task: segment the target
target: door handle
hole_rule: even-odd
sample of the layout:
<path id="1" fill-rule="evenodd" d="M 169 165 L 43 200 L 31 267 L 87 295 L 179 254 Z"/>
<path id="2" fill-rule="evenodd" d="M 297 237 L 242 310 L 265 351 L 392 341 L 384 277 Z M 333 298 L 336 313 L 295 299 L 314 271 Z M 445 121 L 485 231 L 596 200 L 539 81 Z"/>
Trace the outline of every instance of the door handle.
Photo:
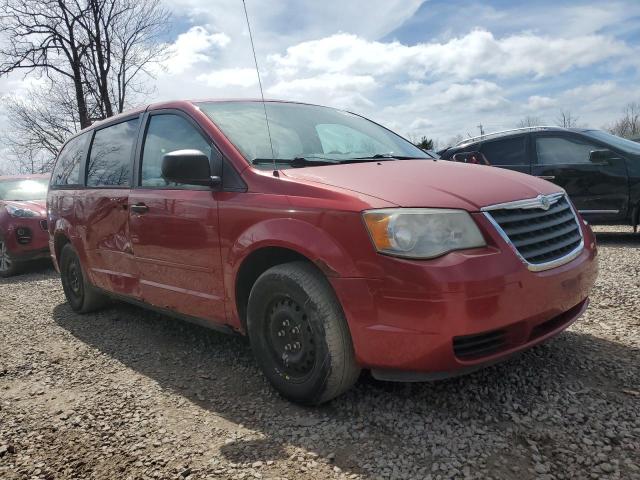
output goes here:
<path id="1" fill-rule="evenodd" d="M 138 203 L 130 206 L 130 210 L 135 213 L 140 214 L 146 213 L 149 209 L 149 208 L 146 204 L 142 203 Z"/>
<path id="2" fill-rule="evenodd" d="M 546 180 L 554 180 L 555 178 L 555 176 L 553 175 L 538 175 L 537 178 L 540 178 Z"/>

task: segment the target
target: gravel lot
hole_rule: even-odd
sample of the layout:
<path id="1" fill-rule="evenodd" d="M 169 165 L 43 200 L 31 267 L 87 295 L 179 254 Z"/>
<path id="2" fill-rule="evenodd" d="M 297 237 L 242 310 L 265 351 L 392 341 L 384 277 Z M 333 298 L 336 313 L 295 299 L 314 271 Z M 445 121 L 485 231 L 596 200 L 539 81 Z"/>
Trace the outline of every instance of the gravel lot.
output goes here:
<path id="1" fill-rule="evenodd" d="M 329 404 L 316 409 L 300 408 L 277 397 L 260 374 L 245 340 L 213 332 L 119 303 L 97 314 L 79 317 L 65 303 L 57 274 L 46 265 L 9 280 L 0 280 L 0 479 L 132 478 L 245 478 L 317 479 L 322 478 L 461 478 L 550 479 L 601 478 L 640 479 L 640 235 L 632 235 L 629 228 L 600 228 L 600 277 L 588 311 L 581 321 L 556 339 L 504 363 L 469 376 L 431 384 L 406 385 L 378 382 L 364 375 L 353 390 Z"/>

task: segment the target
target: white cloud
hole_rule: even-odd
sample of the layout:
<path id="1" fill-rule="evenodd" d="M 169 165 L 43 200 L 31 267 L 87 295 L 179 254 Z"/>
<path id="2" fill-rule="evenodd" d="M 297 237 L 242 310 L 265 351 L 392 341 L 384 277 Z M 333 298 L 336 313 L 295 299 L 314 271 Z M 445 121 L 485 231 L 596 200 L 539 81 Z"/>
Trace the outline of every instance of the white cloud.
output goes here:
<path id="1" fill-rule="evenodd" d="M 631 52 L 624 43 L 599 35 L 590 35 L 571 39 L 543 37 L 531 34 L 513 35 L 497 40 L 490 31 L 476 30 L 461 37 L 444 42 L 422 43 L 410 46 L 395 42 L 386 43 L 366 40 L 353 34 L 339 33 L 317 40 L 306 41 L 287 48 L 285 54 L 276 54 L 269 57 L 270 62 L 285 75 L 292 76 L 304 71 L 385 75 L 406 73 L 415 78 L 425 78 L 443 75 L 463 79 L 486 75 L 496 77 L 512 77 L 526 75 L 541 77 L 558 74 L 577 67 L 584 67 L 609 58 L 617 57 Z"/>
<path id="2" fill-rule="evenodd" d="M 202 82 L 211 87 L 222 88 L 232 86 L 250 87 L 256 85 L 258 81 L 256 70 L 252 68 L 229 68 L 225 69 L 215 70 L 208 73 L 201 74 L 196 77 L 197 81 Z"/>
<path id="3" fill-rule="evenodd" d="M 178 36 L 174 43 L 169 46 L 168 58 L 164 61 L 162 66 L 171 74 L 178 74 L 187 70 L 199 63 L 211 63 L 214 52 L 227 46 L 231 40 L 229 36 L 224 33 L 211 33 L 205 28 L 201 26 L 195 26 Z"/>
<path id="4" fill-rule="evenodd" d="M 546 108 L 555 106 L 557 103 L 555 99 L 546 96 L 534 95 L 528 98 L 527 104 L 527 108 L 534 110 L 538 110 Z"/>

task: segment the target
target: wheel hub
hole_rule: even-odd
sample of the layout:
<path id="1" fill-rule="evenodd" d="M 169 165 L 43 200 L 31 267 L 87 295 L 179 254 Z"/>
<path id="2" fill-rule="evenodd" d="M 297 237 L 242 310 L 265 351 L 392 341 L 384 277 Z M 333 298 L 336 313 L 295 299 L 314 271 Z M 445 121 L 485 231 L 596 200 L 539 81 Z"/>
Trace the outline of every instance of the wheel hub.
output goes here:
<path id="1" fill-rule="evenodd" d="M 282 299 L 274 303 L 268 314 L 269 342 L 275 360 L 284 374 L 294 378 L 303 378 L 312 372 L 315 362 L 315 348 L 312 329 L 308 321 L 307 313 L 294 301 L 290 299 Z"/>

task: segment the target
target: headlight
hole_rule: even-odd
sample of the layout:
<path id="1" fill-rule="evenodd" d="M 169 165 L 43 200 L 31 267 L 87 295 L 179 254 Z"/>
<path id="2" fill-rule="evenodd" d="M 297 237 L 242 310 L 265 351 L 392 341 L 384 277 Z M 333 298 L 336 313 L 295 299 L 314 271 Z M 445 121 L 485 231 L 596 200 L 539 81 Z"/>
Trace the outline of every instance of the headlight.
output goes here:
<path id="1" fill-rule="evenodd" d="M 486 246 L 484 238 L 472 218 L 466 211 L 449 209 L 411 208 L 365 210 L 364 220 L 374 245 L 379 252 L 395 256 L 425 259 L 437 257 L 451 251 Z"/>
<path id="2" fill-rule="evenodd" d="M 26 208 L 19 208 L 12 205 L 6 205 L 6 209 L 9 214 L 14 217 L 22 218 L 26 218 L 39 217 L 40 215 L 39 213 L 30 209 Z"/>

